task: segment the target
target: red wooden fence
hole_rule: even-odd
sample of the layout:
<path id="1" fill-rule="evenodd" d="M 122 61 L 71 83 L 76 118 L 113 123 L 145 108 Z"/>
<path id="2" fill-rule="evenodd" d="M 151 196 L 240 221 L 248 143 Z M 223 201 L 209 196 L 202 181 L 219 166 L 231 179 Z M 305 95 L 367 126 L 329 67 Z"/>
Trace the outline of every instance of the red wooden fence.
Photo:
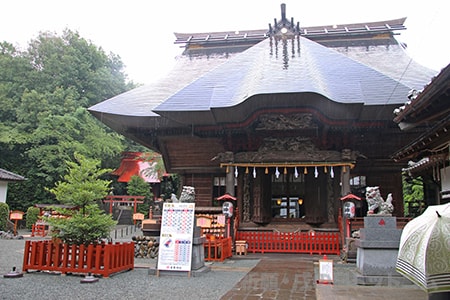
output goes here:
<path id="1" fill-rule="evenodd" d="M 34 223 L 36 224 L 32 224 L 32 231 L 31 236 L 33 237 L 37 236 L 41 237 L 45 237 L 47 235 L 48 231 L 48 225 L 47 225 L 44 223 Z"/>
<path id="2" fill-rule="evenodd" d="M 134 269 L 134 242 L 124 243 L 88 245 L 71 245 L 58 243 L 49 240 L 45 241 L 26 241 L 24 253 L 23 270 L 25 272 L 33 270 L 40 271 L 47 271 L 60 272 L 64 274 L 69 273 L 82 273 L 96 275 L 101 275 L 106 278 L 115 273 Z"/>
<path id="3" fill-rule="evenodd" d="M 302 253 L 317 254 L 321 255 L 326 254 L 331 254 L 340 255 L 339 232 L 286 232 L 288 233 L 278 232 L 250 231 L 238 231 L 236 239 L 239 240 L 245 240 L 248 246 L 247 251 L 255 253 L 258 252 L 263 253 L 267 252 L 288 253 Z"/>
<path id="4" fill-rule="evenodd" d="M 214 239 L 207 239 L 204 244 L 205 257 L 205 261 L 223 261 L 227 258 L 232 256 L 232 238 L 216 238 Z"/>

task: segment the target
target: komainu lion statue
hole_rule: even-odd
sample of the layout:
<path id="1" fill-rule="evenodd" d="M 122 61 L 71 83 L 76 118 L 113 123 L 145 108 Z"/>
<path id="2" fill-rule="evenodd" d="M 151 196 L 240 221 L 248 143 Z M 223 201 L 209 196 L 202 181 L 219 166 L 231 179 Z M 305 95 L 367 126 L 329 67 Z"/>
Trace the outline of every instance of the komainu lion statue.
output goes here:
<path id="1" fill-rule="evenodd" d="M 195 188 L 190 186 L 183 186 L 181 194 L 179 199 L 177 198 L 175 194 L 172 193 L 171 196 L 171 201 L 169 202 L 176 203 L 194 203 L 195 201 Z"/>
<path id="2" fill-rule="evenodd" d="M 368 204 L 368 210 L 367 215 L 372 215 L 376 214 L 381 215 L 392 215 L 393 210 L 394 208 L 392 203 L 393 199 L 391 193 L 388 194 L 386 201 L 382 198 L 378 185 L 373 187 L 366 187 L 366 200 Z"/>

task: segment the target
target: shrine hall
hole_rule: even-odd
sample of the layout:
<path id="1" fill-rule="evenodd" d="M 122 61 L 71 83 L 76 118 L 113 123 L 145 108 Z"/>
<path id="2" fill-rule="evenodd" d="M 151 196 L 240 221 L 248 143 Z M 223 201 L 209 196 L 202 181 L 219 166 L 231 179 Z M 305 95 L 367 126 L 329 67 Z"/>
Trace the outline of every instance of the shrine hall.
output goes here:
<path id="1" fill-rule="evenodd" d="M 405 45 L 395 39 L 405 29 L 405 19 L 371 21 L 355 24 L 342 24 L 307 27 L 287 16 L 286 6 L 281 4 L 281 17 L 268 20 L 268 27 L 264 29 L 217 32 L 209 32 L 206 24 L 203 33 L 175 33 L 175 44 L 182 46 L 174 69 L 165 77 L 151 84 L 136 88 L 90 107 L 89 111 L 102 122 L 124 136 L 162 155 L 167 172 L 179 174 L 183 185 L 195 187 L 195 206 L 204 209 L 221 206 L 217 198 L 227 193 L 236 198 L 237 229 L 256 228 L 263 230 L 305 230 L 309 228 L 337 228 L 342 206 L 340 198 L 351 193 L 363 198 L 366 186 L 378 186 L 383 197 L 392 192 L 395 216 L 403 216 L 402 173 L 403 164 L 391 159 L 392 155 L 424 131 L 420 126 L 404 132 L 395 124 L 393 111 L 407 101 L 410 90 L 422 90 L 437 72 L 420 65 L 408 56 Z M 356 213 L 365 216 L 365 201 L 356 201 Z M 301 18 L 303 12 L 291 12 Z"/>

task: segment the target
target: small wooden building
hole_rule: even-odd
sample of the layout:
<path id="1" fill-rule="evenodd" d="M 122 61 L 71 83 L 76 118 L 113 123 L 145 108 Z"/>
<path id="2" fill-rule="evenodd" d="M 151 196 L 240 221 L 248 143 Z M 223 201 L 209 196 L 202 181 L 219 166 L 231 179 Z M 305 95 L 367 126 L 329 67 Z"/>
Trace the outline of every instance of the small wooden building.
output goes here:
<path id="1" fill-rule="evenodd" d="M 422 89 L 436 73 L 412 61 L 401 44 L 394 37 L 400 31 L 405 30 L 403 19 L 374 22 L 302 28 L 299 23 L 286 17 L 286 7 L 282 4 L 281 17 L 266 29 L 222 32 L 188 33 L 176 33 L 176 43 L 185 46 L 174 70 L 158 82 L 137 88 L 90 107 L 90 112 L 109 127 L 143 145 L 162 154 L 167 172 L 181 174 L 184 185 L 195 186 L 197 207 L 213 206 L 215 198 L 227 192 L 237 197 L 240 227 L 262 226 L 278 228 L 337 227 L 341 207 L 340 198 L 350 192 L 362 197 L 365 186 L 379 186 L 384 198 L 389 193 L 393 194 L 396 216 L 403 216 L 401 175 L 403 164 L 392 160 L 392 154 L 422 133 L 421 127 L 403 132 L 393 121 L 393 111 L 404 103 L 410 89 Z M 365 214 L 364 207 L 358 207 L 359 214 Z"/>
<path id="2" fill-rule="evenodd" d="M 22 176 L 6 170 L 0 168 L 0 203 L 6 203 L 8 186 L 8 183 L 18 182 L 26 180 L 26 178 Z"/>

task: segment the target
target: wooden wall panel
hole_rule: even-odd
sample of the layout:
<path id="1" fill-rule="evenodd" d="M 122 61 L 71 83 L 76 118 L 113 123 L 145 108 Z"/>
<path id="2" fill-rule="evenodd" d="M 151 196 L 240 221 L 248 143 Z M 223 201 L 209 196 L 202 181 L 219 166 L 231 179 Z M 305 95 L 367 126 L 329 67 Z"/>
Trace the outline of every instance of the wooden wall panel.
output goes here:
<path id="1" fill-rule="evenodd" d="M 178 169 L 179 168 L 193 168 L 197 167 L 201 168 L 210 167 L 217 167 L 221 164 L 218 160 L 212 161 L 211 159 L 219 153 L 224 152 L 224 148 L 222 144 L 222 140 L 219 138 L 200 138 L 193 136 L 182 136 L 178 137 L 174 137 L 164 138 L 161 142 L 163 143 L 165 151 L 169 159 L 168 164 L 170 168 Z"/>
<path id="2" fill-rule="evenodd" d="M 184 185 L 192 186 L 195 188 L 196 196 L 196 206 L 204 207 L 205 206 L 212 206 L 213 184 L 213 180 L 212 175 L 208 174 L 191 174 L 184 177 Z"/>

